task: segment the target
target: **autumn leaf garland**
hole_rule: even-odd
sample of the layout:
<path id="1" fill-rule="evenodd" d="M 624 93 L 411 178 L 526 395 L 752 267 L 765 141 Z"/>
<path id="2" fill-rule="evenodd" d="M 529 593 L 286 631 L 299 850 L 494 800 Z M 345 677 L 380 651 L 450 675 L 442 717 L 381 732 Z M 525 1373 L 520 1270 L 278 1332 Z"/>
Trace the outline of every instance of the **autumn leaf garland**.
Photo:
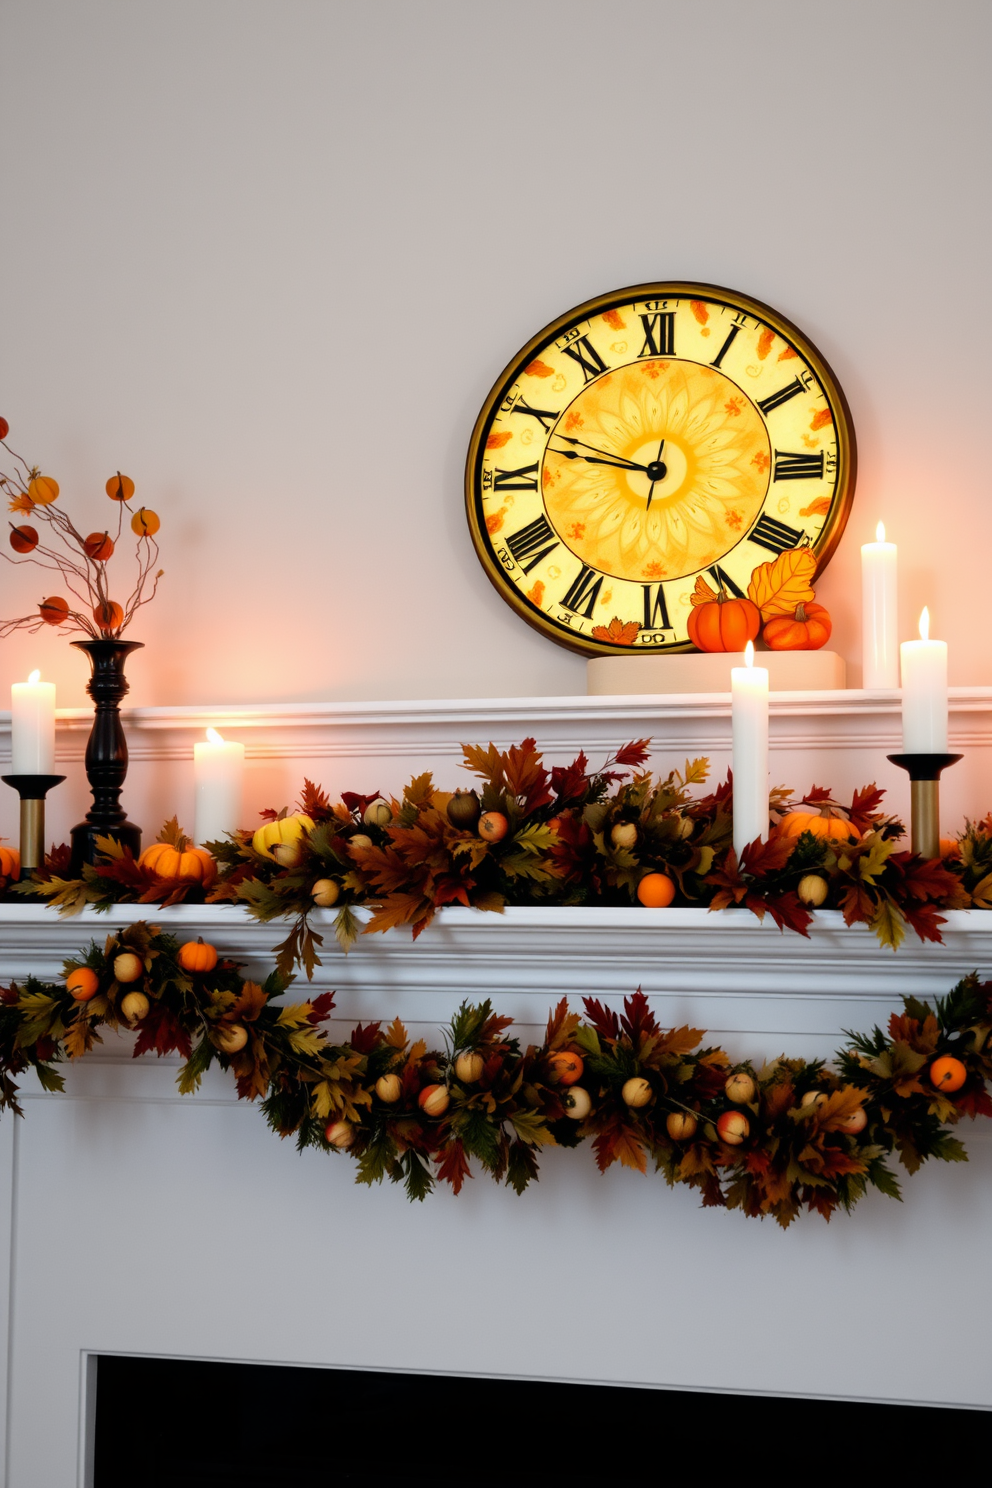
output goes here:
<path id="1" fill-rule="evenodd" d="M 259 1103 L 271 1129 L 303 1148 L 351 1153 L 359 1183 L 402 1182 L 410 1199 L 422 1199 L 441 1182 L 458 1194 L 477 1168 L 521 1194 L 538 1176 L 540 1149 L 590 1144 L 600 1172 L 618 1164 L 645 1174 L 651 1164 L 668 1182 L 698 1189 L 704 1205 L 732 1208 L 788 1226 L 804 1210 L 828 1219 L 839 1208 L 849 1211 L 870 1188 L 899 1198 L 893 1156 L 912 1174 L 928 1159 L 964 1161 L 965 1149 L 949 1129 L 963 1118 L 992 1115 L 986 1081 L 992 1076 L 992 985 L 968 976 L 934 1007 L 910 997 L 884 1033 L 850 1034 L 834 1065 L 779 1057 L 759 1067 L 702 1044 L 702 1030 L 661 1028 L 639 989 L 618 1012 L 594 998 L 584 998 L 584 1020 L 562 1001 L 552 1012 L 541 1044 L 523 1046 L 490 1002 L 461 1004 L 438 1050 L 411 1039 L 401 1022 L 359 1024 L 341 1044 L 333 1042 L 327 1027 L 334 994 L 286 1004 L 287 980 L 274 970 L 263 983 L 244 978 L 238 962 L 223 958 L 208 971 L 188 972 L 186 948 L 156 926 L 138 922 L 65 964 L 66 977 L 84 967 L 92 974 L 87 998 L 75 998 L 65 985 L 34 981 L 0 989 L 0 1107 L 21 1115 L 16 1078 L 32 1068 L 45 1092 L 64 1089 L 59 1064 L 82 1057 L 100 1042 L 102 1028 L 134 1030 L 134 1054 L 180 1055 L 179 1093 L 194 1093 L 214 1063 L 233 1076 L 239 1097 Z M 126 998 L 138 991 L 140 1015 L 128 1020 Z"/>

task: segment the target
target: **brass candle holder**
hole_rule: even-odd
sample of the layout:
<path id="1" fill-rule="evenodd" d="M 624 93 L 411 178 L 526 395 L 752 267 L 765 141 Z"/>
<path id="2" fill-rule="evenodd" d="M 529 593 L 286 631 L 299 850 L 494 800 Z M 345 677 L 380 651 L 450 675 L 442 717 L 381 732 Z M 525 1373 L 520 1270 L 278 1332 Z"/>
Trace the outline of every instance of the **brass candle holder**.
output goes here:
<path id="1" fill-rule="evenodd" d="M 48 775 L 12 774 L 0 777 L 3 782 L 17 791 L 20 797 L 20 879 L 29 878 L 34 870 L 41 867 L 44 863 L 45 819 L 45 805 L 47 792 L 66 779 L 65 775 Z"/>
<path id="2" fill-rule="evenodd" d="M 891 754 L 886 757 L 909 774 L 911 785 L 911 850 L 926 859 L 940 858 L 939 807 L 939 780 L 942 771 L 964 757 L 960 754 L 915 753 L 911 754 Z"/>

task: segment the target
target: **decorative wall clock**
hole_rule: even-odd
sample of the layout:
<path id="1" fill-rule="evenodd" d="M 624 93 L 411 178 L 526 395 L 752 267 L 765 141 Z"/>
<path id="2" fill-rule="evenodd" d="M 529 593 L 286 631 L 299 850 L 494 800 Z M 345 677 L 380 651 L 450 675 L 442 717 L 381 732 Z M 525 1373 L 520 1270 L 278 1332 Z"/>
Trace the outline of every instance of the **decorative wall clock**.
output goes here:
<path id="1" fill-rule="evenodd" d="M 810 544 L 821 571 L 841 538 L 853 497 L 856 462 L 855 432 L 844 394 L 828 365 L 808 339 L 784 317 L 756 300 L 715 286 L 675 281 L 636 286 L 587 301 L 543 329 L 512 359 L 485 401 L 470 442 L 465 482 L 469 524 L 478 555 L 497 590 L 529 623 L 563 645 L 589 654 L 691 650 L 687 629 L 691 593 L 699 574 L 734 596 L 743 593 L 754 568 L 787 548 Z"/>

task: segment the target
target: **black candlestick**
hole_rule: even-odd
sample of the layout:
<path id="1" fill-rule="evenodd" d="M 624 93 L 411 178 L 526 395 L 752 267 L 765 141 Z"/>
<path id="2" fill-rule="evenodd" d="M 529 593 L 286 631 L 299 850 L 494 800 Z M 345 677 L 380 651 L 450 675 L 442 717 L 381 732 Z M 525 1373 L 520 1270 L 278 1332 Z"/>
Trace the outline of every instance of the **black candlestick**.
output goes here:
<path id="1" fill-rule="evenodd" d="M 48 791 L 66 779 L 65 775 L 46 775 L 12 774 L 0 777 L 4 783 L 18 791 L 20 798 L 20 879 L 29 878 L 34 870 L 44 864 L 45 817 L 45 802 Z"/>
<path id="2" fill-rule="evenodd" d="M 141 830 L 128 820 L 119 800 L 128 767 L 128 748 L 120 716 L 120 702 L 130 689 L 123 673 L 127 657 L 144 643 L 106 638 L 71 642 L 89 656 L 93 673 L 86 688 L 96 704 L 95 718 L 86 748 L 85 767 L 93 798 L 93 805 L 82 822 L 71 830 L 71 872 L 78 875 L 84 863 L 94 863 L 98 857 L 97 838 L 103 836 L 114 838 L 137 857 L 140 852 Z"/>
<path id="3" fill-rule="evenodd" d="M 939 781 L 942 770 L 961 760 L 962 754 L 914 753 L 910 754 L 891 754 L 886 757 L 909 774 L 911 785 L 911 850 L 927 859 L 940 858 L 939 817 Z"/>

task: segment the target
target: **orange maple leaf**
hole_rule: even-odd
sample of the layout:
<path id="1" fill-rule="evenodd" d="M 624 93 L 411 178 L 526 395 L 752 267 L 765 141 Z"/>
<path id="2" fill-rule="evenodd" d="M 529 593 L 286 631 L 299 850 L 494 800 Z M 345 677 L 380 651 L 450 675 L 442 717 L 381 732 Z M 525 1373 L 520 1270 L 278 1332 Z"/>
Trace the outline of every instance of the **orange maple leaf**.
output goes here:
<path id="1" fill-rule="evenodd" d="M 494 535 L 498 533 L 502 527 L 505 517 L 507 508 L 505 506 L 500 508 L 498 512 L 491 514 L 486 517 L 486 527 L 489 534 Z"/>
<path id="2" fill-rule="evenodd" d="M 830 409 L 825 409 L 819 411 L 814 414 L 810 424 L 810 428 L 815 431 L 828 425 L 832 422 L 832 415 Z"/>
<path id="3" fill-rule="evenodd" d="M 775 615 L 792 614 L 798 605 L 811 602 L 815 595 L 810 583 L 816 568 L 816 559 L 811 547 L 805 546 L 785 550 L 773 561 L 759 565 L 753 572 L 748 587 L 748 597 L 757 605 L 765 622 Z"/>
<path id="4" fill-rule="evenodd" d="M 600 625 L 593 627 L 591 634 L 594 639 L 619 645 L 630 645 L 635 642 L 640 629 L 640 622 L 632 621 L 625 623 L 615 615 L 611 620 L 608 627 Z"/>
<path id="5" fill-rule="evenodd" d="M 617 310 L 608 310 L 603 315 L 603 320 L 613 329 L 618 331 L 626 328 L 626 323 Z"/>
<path id="6" fill-rule="evenodd" d="M 690 300 L 690 308 L 695 318 L 700 325 L 705 325 L 709 317 L 708 307 L 703 302 L 695 300 Z"/>
<path id="7" fill-rule="evenodd" d="M 492 450 L 501 448 L 511 441 L 513 436 L 511 432 L 492 433 L 487 437 L 486 444 L 486 450 Z"/>
<path id="8" fill-rule="evenodd" d="M 524 369 L 525 374 L 543 378 L 549 377 L 554 375 L 554 369 L 540 359 L 536 359 Z"/>
<path id="9" fill-rule="evenodd" d="M 760 360 L 766 359 L 772 347 L 774 340 L 774 332 L 769 329 L 765 329 L 759 337 L 757 348 L 757 354 Z"/>
<path id="10" fill-rule="evenodd" d="M 694 590 L 690 598 L 692 607 L 697 607 L 717 600 L 718 596 L 716 591 L 706 582 L 702 575 L 698 575 L 696 581 Z"/>
<path id="11" fill-rule="evenodd" d="M 545 589 L 545 585 L 543 581 L 536 581 L 532 588 L 526 592 L 526 597 L 534 604 L 539 607 L 542 605 Z"/>
<path id="12" fill-rule="evenodd" d="M 826 515 L 829 511 L 831 502 L 829 497 L 823 496 L 817 498 L 807 506 L 800 509 L 799 515 L 804 518 L 819 515 Z"/>
<path id="13" fill-rule="evenodd" d="M 798 355 L 796 351 L 792 346 L 787 346 L 779 355 L 777 359 L 779 362 L 783 360 L 794 358 Z"/>
<path id="14" fill-rule="evenodd" d="M 9 503 L 9 511 L 16 512 L 26 513 L 34 510 L 34 503 L 28 495 L 24 494 L 20 494 L 13 496 Z"/>

